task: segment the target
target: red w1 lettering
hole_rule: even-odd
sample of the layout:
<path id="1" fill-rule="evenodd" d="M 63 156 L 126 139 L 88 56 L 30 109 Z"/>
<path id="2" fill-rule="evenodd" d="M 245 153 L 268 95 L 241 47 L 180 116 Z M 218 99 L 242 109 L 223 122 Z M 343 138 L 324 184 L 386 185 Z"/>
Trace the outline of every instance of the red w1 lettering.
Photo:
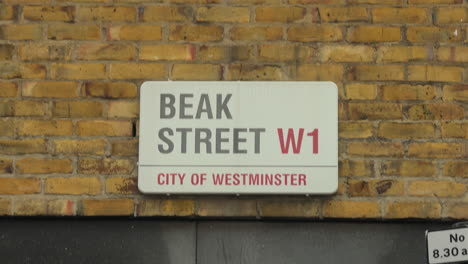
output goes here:
<path id="1" fill-rule="evenodd" d="M 289 127 L 286 138 L 285 140 L 283 133 L 283 129 L 279 128 L 277 129 L 278 133 L 279 141 L 282 154 L 288 154 L 289 152 L 290 144 L 292 147 L 292 152 L 295 154 L 299 154 L 301 151 L 302 142 L 305 128 L 300 128 L 296 140 L 296 136 L 293 129 Z M 318 154 L 318 142 L 319 130 L 315 129 L 311 132 L 305 135 L 312 137 L 312 154 Z"/>

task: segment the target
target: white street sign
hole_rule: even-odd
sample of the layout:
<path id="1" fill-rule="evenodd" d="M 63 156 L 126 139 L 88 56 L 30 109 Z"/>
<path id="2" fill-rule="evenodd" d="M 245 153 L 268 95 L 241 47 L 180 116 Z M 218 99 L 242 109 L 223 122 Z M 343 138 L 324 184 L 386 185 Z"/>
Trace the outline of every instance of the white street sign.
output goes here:
<path id="1" fill-rule="evenodd" d="M 437 231 L 429 231 L 427 234 L 428 260 L 429 264 L 444 263 L 451 263 L 464 261 L 468 261 L 468 228 L 458 228 L 454 229 L 445 230 Z"/>

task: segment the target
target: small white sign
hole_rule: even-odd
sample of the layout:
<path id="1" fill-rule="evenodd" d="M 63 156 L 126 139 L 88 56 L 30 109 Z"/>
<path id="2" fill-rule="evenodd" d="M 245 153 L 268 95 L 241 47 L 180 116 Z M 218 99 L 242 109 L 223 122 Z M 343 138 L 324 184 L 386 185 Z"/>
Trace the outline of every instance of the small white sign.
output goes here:
<path id="1" fill-rule="evenodd" d="M 445 230 L 437 231 L 427 231 L 428 264 L 445 263 L 451 263 L 464 261 L 468 261 L 468 228 L 458 228 L 454 229 Z"/>
<path id="2" fill-rule="evenodd" d="M 139 166 L 138 187 L 144 193 L 237 194 L 329 194 L 337 191 L 338 181 L 338 93 L 336 85 L 331 82 L 172 82 L 146 82 L 141 86 L 140 99 L 140 123 Z"/>

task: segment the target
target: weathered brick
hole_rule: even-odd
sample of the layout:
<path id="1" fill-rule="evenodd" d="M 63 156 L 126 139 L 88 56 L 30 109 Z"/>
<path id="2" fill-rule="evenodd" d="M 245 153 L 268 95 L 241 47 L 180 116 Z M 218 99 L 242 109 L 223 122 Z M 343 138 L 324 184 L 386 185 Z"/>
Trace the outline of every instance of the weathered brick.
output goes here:
<path id="1" fill-rule="evenodd" d="M 109 44 L 101 44 L 89 43 L 87 44 L 82 44 L 78 47 L 77 54 L 77 59 L 82 60 L 119 60 L 121 61 L 132 60 L 136 57 L 136 53 L 135 48 L 131 45 Z"/>
<path id="2" fill-rule="evenodd" d="M 254 48 L 251 46 L 209 46 L 205 45 L 200 47 L 198 54 L 198 59 L 205 61 L 227 61 L 231 62 L 236 61 L 246 61 L 252 59 L 254 56 Z"/>
<path id="3" fill-rule="evenodd" d="M 408 3 L 411 4 L 431 5 L 436 4 L 462 4 L 463 2 L 463 0 L 408 0 Z"/>
<path id="4" fill-rule="evenodd" d="M 23 61 L 31 61 L 48 60 L 50 57 L 49 48 L 50 50 L 50 44 L 48 44 L 40 42 L 25 42 L 27 43 L 22 43 L 18 45 L 17 46 L 18 57 Z"/>
<path id="5" fill-rule="evenodd" d="M 372 180 L 354 180 L 350 179 L 348 182 L 348 193 L 351 197 L 356 196 L 400 196 L 404 194 L 405 185 L 403 181 L 386 179 Z"/>
<path id="6" fill-rule="evenodd" d="M 440 218 L 442 209 L 440 203 L 427 201 L 428 202 L 403 202 L 397 201 L 399 202 L 389 202 L 386 206 L 384 217 L 389 218 L 398 218 L 402 219 L 407 218 Z"/>
<path id="7" fill-rule="evenodd" d="M 41 174 L 62 173 L 72 173 L 72 165 L 71 160 L 67 159 L 58 159 L 36 158 L 26 158 L 16 161 L 16 173 L 31 174 Z"/>
<path id="8" fill-rule="evenodd" d="M 0 194 L 5 195 L 31 194 L 40 193 L 41 184 L 40 179 L 32 178 L 0 178 Z"/>
<path id="9" fill-rule="evenodd" d="M 113 101 L 108 103 L 107 112 L 107 117 L 112 118 L 137 118 L 139 115 L 139 106 L 138 102 L 132 101 Z"/>
<path id="10" fill-rule="evenodd" d="M 372 142 L 352 142 L 348 143 L 347 147 L 347 151 L 348 155 L 352 156 L 373 157 L 402 157 L 404 153 L 404 149 L 401 142 L 386 142 L 374 141 Z"/>
<path id="11" fill-rule="evenodd" d="M 202 216 L 232 217 L 257 217 L 257 208 L 255 200 L 226 199 L 217 199 L 205 199 L 198 201 L 197 205 L 197 215 Z"/>
<path id="12" fill-rule="evenodd" d="M 377 55 L 377 62 L 404 62 L 417 61 L 430 60 L 432 56 L 432 47 L 412 46 L 384 46 L 378 48 Z"/>
<path id="13" fill-rule="evenodd" d="M 218 41 L 223 39 L 224 33 L 223 27 L 216 25 L 170 25 L 170 31 L 169 40 L 174 41 L 180 40 L 189 41 Z"/>
<path id="14" fill-rule="evenodd" d="M 46 102 L 24 100 L 22 101 L 15 101 L 14 104 L 14 115 L 17 116 L 41 117 L 47 116 L 48 114 L 48 106 L 47 102 Z"/>
<path id="15" fill-rule="evenodd" d="M 465 184 L 448 181 L 414 181 L 409 183 L 408 188 L 408 194 L 414 196 L 425 196 L 446 197 L 460 197 L 466 192 L 466 188 Z"/>
<path id="16" fill-rule="evenodd" d="M 281 27 L 277 26 L 234 26 L 230 32 L 230 39 L 237 41 L 266 41 L 281 40 L 283 37 L 283 31 Z"/>
<path id="17" fill-rule="evenodd" d="M 306 13 L 306 9 L 302 7 L 292 6 L 286 7 L 257 7 L 255 11 L 255 20 L 258 22 L 280 22 L 287 23 L 301 20 L 305 17 Z M 248 21 L 243 22 L 249 22 Z"/>
<path id="18" fill-rule="evenodd" d="M 99 26 L 94 24 L 67 24 L 50 24 L 48 27 L 48 39 L 57 40 L 99 40 L 101 34 Z"/>
<path id="19" fill-rule="evenodd" d="M 288 3 L 291 4 L 344 4 L 345 2 L 345 0 L 288 0 Z"/>
<path id="20" fill-rule="evenodd" d="M 379 124 L 378 135 L 379 137 L 397 139 L 406 139 L 429 138 L 434 138 L 436 135 L 436 131 L 434 123 L 410 123 L 388 122 L 383 122 Z"/>
<path id="21" fill-rule="evenodd" d="M 326 81 L 333 81 L 338 82 L 342 80 L 343 72 L 343 66 L 336 64 L 319 65 L 309 64 L 305 64 L 297 66 L 297 77 L 296 75 L 297 80 L 303 80 Z"/>
<path id="22" fill-rule="evenodd" d="M 349 119 L 354 120 L 364 120 L 368 119 L 371 120 L 394 119 L 401 119 L 403 115 L 402 108 L 400 104 L 393 103 L 379 102 L 370 102 L 366 103 L 362 102 L 352 102 L 348 104 L 348 115 Z"/>
<path id="23" fill-rule="evenodd" d="M 159 79 L 163 79 L 165 74 L 164 64 L 149 64 L 127 63 L 116 63 L 110 65 L 110 79 L 148 79 L 152 80 Z"/>
<path id="24" fill-rule="evenodd" d="M 105 183 L 106 189 L 106 193 L 115 194 L 135 194 L 139 193 L 139 191 L 137 185 L 137 178 L 121 177 L 109 177 L 111 178 L 107 178 Z"/>
<path id="25" fill-rule="evenodd" d="M 458 101 L 468 101 L 468 85 L 464 84 L 458 84 L 454 85 L 445 85 L 443 88 L 443 96 L 444 100 L 449 100 L 449 101 L 453 100 Z"/>
<path id="26" fill-rule="evenodd" d="M 170 3 L 185 4 L 183 3 L 190 4 L 210 4 L 219 3 L 222 1 L 220 0 L 169 0 Z"/>
<path id="27" fill-rule="evenodd" d="M 325 203 L 323 207 L 323 216 L 326 217 L 349 218 L 376 218 L 380 216 L 379 210 L 380 212 L 379 203 L 372 201 L 340 201 L 332 200 Z"/>
<path id="28" fill-rule="evenodd" d="M 405 80 L 404 71 L 405 71 L 404 66 L 396 65 L 358 65 L 350 68 L 347 74 L 347 80 L 372 81 L 378 81 L 399 80 Z"/>
<path id="29" fill-rule="evenodd" d="M 218 80 L 222 79 L 222 69 L 220 65 L 208 64 L 176 64 L 172 66 L 171 75 L 171 79 L 176 80 Z"/>
<path id="30" fill-rule="evenodd" d="M 426 65 L 408 65 L 408 80 L 413 81 L 424 81 L 447 82 L 462 82 L 463 78 L 463 74 L 464 68 L 462 67 L 448 66 Z"/>
<path id="31" fill-rule="evenodd" d="M 163 60 L 170 60 L 168 61 L 177 60 L 194 60 L 196 55 L 196 46 L 189 44 L 161 44 L 163 45 L 158 45 L 144 46 L 140 47 L 139 56 L 140 60 L 152 60 L 156 61 Z"/>
<path id="32" fill-rule="evenodd" d="M 229 65 L 229 70 L 226 79 L 229 80 L 284 80 L 285 76 L 283 72 L 280 67 L 272 66 L 250 65 L 239 64 Z"/>
<path id="33" fill-rule="evenodd" d="M 14 45 L 8 44 L 0 44 L 0 61 L 8 60 L 12 60 L 13 57 L 15 52 L 15 48 Z"/>
<path id="34" fill-rule="evenodd" d="M 52 116 L 62 118 L 80 118 L 99 117 L 103 117 L 103 106 L 101 102 L 91 101 L 61 101 L 53 103 L 52 112 Z"/>
<path id="35" fill-rule="evenodd" d="M 115 140 L 117 141 L 112 141 L 112 147 L 111 154 L 114 156 L 136 156 L 138 153 L 138 141 L 136 140 Z"/>
<path id="36" fill-rule="evenodd" d="M 427 158 L 441 158 L 439 159 L 448 158 L 461 158 L 466 157 L 466 147 L 464 143 L 456 143 L 434 142 L 422 142 L 420 143 L 413 143 L 409 144 L 408 154 L 410 157 Z"/>
<path id="37" fill-rule="evenodd" d="M 340 160 L 339 163 L 339 176 L 342 177 L 370 177 L 374 175 L 374 162 L 369 160 Z"/>
<path id="38" fill-rule="evenodd" d="M 105 66 L 104 64 L 92 63 L 76 63 L 72 64 L 60 63 L 55 63 L 51 65 L 51 72 L 52 78 L 59 80 L 62 79 L 68 80 L 97 79 L 104 79 L 106 75 Z"/>
<path id="39" fill-rule="evenodd" d="M 423 8 L 417 8 L 413 7 L 405 8 L 390 8 L 384 7 L 386 8 L 374 8 L 372 11 L 373 23 L 381 23 L 404 24 L 425 24 L 428 20 L 428 10 Z"/>
<path id="40" fill-rule="evenodd" d="M 98 159 L 84 158 L 79 161 L 78 168 L 80 173 L 89 174 L 130 174 L 133 170 L 135 165 L 135 161 L 124 159 L 107 159 L 109 158 L 102 159 Z"/>
<path id="41" fill-rule="evenodd" d="M 25 97 L 53 98 L 73 98 L 78 97 L 78 85 L 76 82 L 56 81 L 39 81 L 41 82 L 34 81 L 29 82 L 23 82 L 22 91 L 22 96 Z"/>
<path id="42" fill-rule="evenodd" d="M 32 139 L 28 139 L 6 140 L 0 140 L 0 153 L 5 154 L 10 154 L 15 155 L 22 154 L 45 153 L 47 153 L 47 147 L 45 139 L 39 138 Z"/>
<path id="43" fill-rule="evenodd" d="M 380 5 L 401 5 L 403 4 L 403 0 L 348 0 L 347 2 L 351 4 L 366 4 L 375 5 L 373 4 Z"/>
<path id="44" fill-rule="evenodd" d="M 468 218 L 468 205 L 465 203 L 451 203 L 449 204 L 445 204 L 445 206 L 447 213 L 446 212 L 447 217 L 458 219 L 464 219 Z"/>
<path id="45" fill-rule="evenodd" d="M 6 5 L 0 4 L 0 20 L 12 20 L 15 18 L 16 14 L 16 12 L 14 6 L 8 5 Z"/>
<path id="46" fill-rule="evenodd" d="M 136 15 L 136 10 L 134 7 L 124 6 L 99 6 L 95 7 L 83 6 L 78 6 L 76 18 L 79 21 L 111 21 L 126 22 L 130 22 L 135 21 Z"/>
<path id="47" fill-rule="evenodd" d="M 22 63 L 2 62 L 0 65 L 0 79 L 13 79 L 17 78 L 26 79 L 44 79 L 46 76 L 46 69 L 44 65 L 27 63 Z"/>
<path id="48" fill-rule="evenodd" d="M 52 143 L 53 148 L 53 152 L 57 154 L 63 154 L 84 155 L 104 155 L 108 146 L 106 140 L 102 139 L 81 140 L 69 139 L 65 139 L 61 140 L 54 140 Z"/>
<path id="49" fill-rule="evenodd" d="M 283 61 L 290 61 L 295 59 L 296 55 L 296 51 L 298 47 L 288 44 L 264 44 L 259 46 L 258 56 L 260 60 L 267 61 L 276 61 L 274 62 Z"/>
<path id="50" fill-rule="evenodd" d="M 100 194 L 102 189 L 100 180 L 95 177 L 50 177 L 45 180 L 45 193 L 50 194 L 56 194 L 79 195 L 95 195 Z"/>
<path id="51" fill-rule="evenodd" d="M 456 42 L 462 40 L 462 32 L 461 28 L 455 27 L 445 27 L 423 26 L 416 26 L 412 27 L 408 27 L 407 32 L 407 37 L 408 41 L 421 43 L 426 42 L 432 43 L 433 42 Z"/>
<path id="52" fill-rule="evenodd" d="M 345 93 L 344 95 L 345 99 L 358 100 L 372 100 L 376 98 L 377 96 L 377 85 L 373 84 L 365 83 L 350 83 L 346 85 L 345 89 Z"/>
<path id="53" fill-rule="evenodd" d="M 394 85 L 386 85 L 382 86 L 381 91 L 381 96 L 383 100 L 431 100 L 436 98 L 436 91 L 434 86 L 430 85 L 419 85 L 399 84 Z"/>
<path id="54" fill-rule="evenodd" d="M 75 14 L 75 7 L 71 6 L 23 6 L 23 13 L 24 19 L 34 21 L 65 21 L 69 22 L 74 20 Z"/>
<path id="55" fill-rule="evenodd" d="M 442 137 L 447 138 L 457 138 L 468 139 L 468 123 L 462 123 L 446 122 L 448 123 L 443 123 L 441 128 L 442 132 Z"/>
<path id="56" fill-rule="evenodd" d="M 195 214 L 195 202 L 192 200 L 179 200 L 171 199 L 173 200 L 159 199 L 152 199 L 150 200 L 143 200 L 139 201 L 138 208 L 138 216 L 191 216 Z"/>
<path id="57" fill-rule="evenodd" d="M 11 214 L 11 209 L 12 205 L 10 199 L 7 199 L 3 198 L 1 199 L 0 200 L 0 216 L 12 215 Z M 1 10 L 0 13 L 1 15 Z"/>
<path id="58" fill-rule="evenodd" d="M 0 158 L 0 174 L 9 174 L 13 173 L 13 161 L 10 159 L 4 158 Z"/>
<path id="59" fill-rule="evenodd" d="M 348 29 L 347 40 L 351 42 L 397 42 L 401 40 L 401 33 L 399 27 L 393 27 L 369 25 L 362 26 L 358 26 L 352 27 Z"/>
<path id="60" fill-rule="evenodd" d="M 0 40 L 38 40 L 42 39 L 42 25 L 38 24 L 8 24 L 6 25 L 0 25 Z"/>
<path id="61" fill-rule="evenodd" d="M 408 118 L 414 120 L 455 120 L 464 118 L 464 108 L 460 105 L 444 103 L 438 103 L 436 104 L 419 104 L 411 106 L 408 110 Z"/>
<path id="62" fill-rule="evenodd" d="M 218 6 L 213 6 L 211 7 L 201 7 L 197 8 L 196 13 L 196 18 L 195 16 L 196 21 L 203 22 L 220 22 L 241 23 L 248 23 L 250 20 L 250 13 L 249 8 L 245 7 L 240 7 Z"/>
<path id="63" fill-rule="evenodd" d="M 128 121 L 122 121 L 94 120 L 92 121 L 79 121 L 77 124 L 77 132 L 79 136 L 132 136 L 132 123 Z"/>
<path id="64" fill-rule="evenodd" d="M 436 23 L 439 24 L 451 24 L 466 23 L 468 20 L 468 10 L 467 8 L 459 7 L 451 8 L 453 7 L 447 7 L 445 8 L 437 8 L 436 13 Z"/>
<path id="65" fill-rule="evenodd" d="M 374 48 L 367 46 L 348 45 L 344 46 L 343 45 L 337 46 L 326 45 L 326 46 L 321 47 L 319 52 L 321 61 L 326 62 L 368 62 L 373 61 L 374 53 Z"/>
<path id="66" fill-rule="evenodd" d="M 295 26 L 290 26 L 287 32 L 288 40 L 292 41 L 307 42 L 318 42 L 316 41 L 330 42 L 339 41 L 343 39 L 343 35 L 341 30 L 339 26 L 323 25 L 299 25 Z"/>
<path id="67" fill-rule="evenodd" d="M 464 161 L 450 161 L 444 164 L 444 173 L 443 171 L 444 176 L 455 177 L 468 177 L 468 162 Z"/>
<path id="68" fill-rule="evenodd" d="M 457 47 L 451 46 L 453 47 L 442 47 L 438 48 L 437 53 L 437 58 L 439 61 L 456 62 L 468 62 L 468 47 Z"/>
<path id="69" fill-rule="evenodd" d="M 368 138 L 373 136 L 373 124 L 369 122 L 340 122 L 339 125 L 339 137 L 342 138 Z"/>
<path id="70" fill-rule="evenodd" d="M 17 131 L 18 135 L 25 136 L 33 136 L 37 135 L 50 136 L 64 136 L 73 134 L 73 125 L 71 121 L 67 120 L 22 120 L 17 122 Z"/>
<path id="71" fill-rule="evenodd" d="M 103 98 L 107 99 L 122 98 L 133 98 L 137 96 L 137 88 L 135 84 L 128 82 L 87 82 L 84 87 L 83 91 L 85 96 Z"/>
<path id="72" fill-rule="evenodd" d="M 364 22 L 369 20 L 369 16 L 368 13 L 367 8 L 363 7 L 351 6 L 349 7 L 320 7 L 319 10 L 320 17 L 323 22 Z"/>
<path id="73" fill-rule="evenodd" d="M 18 86 L 16 83 L 12 82 L 0 82 L 0 97 L 16 97 L 18 94 Z"/>
<path id="74" fill-rule="evenodd" d="M 13 120 L 9 119 L 5 120 L 0 119 L 0 136 L 13 136 L 15 133 L 15 128 Z"/>
<path id="75" fill-rule="evenodd" d="M 82 201 L 83 215 L 88 216 L 115 216 L 134 215 L 134 203 L 132 199 L 107 199 L 99 200 L 91 199 L 87 199 Z"/>
<path id="76" fill-rule="evenodd" d="M 34 199 L 27 199 L 15 200 L 14 207 L 14 215 L 19 216 L 69 216 L 74 215 L 75 207 L 73 201 L 69 200 L 48 200 L 40 198 L 36 198 Z"/>
<path id="77" fill-rule="evenodd" d="M 133 24 L 128 24 L 126 25 L 112 26 L 108 29 L 107 36 L 107 40 L 123 40 L 144 41 L 161 40 L 162 36 L 162 29 L 160 25 Z"/>
<path id="78" fill-rule="evenodd" d="M 145 6 L 143 13 L 142 20 L 146 22 L 158 22 L 162 21 L 177 22 L 185 22 L 190 21 L 193 11 L 190 7 L 186 6 Z"/>
<path id="79" fill-rule="evenodd" d="M 382 175 L 392 176 L 415 177 L 428 177 L 437 175 L 438 171 L 436 163 L 432 161 L 408 160 L 393 160 L 391 161 L 385 161 L 382 163 L 381 172 Z"/>
<path id="80" fill-rule="evenodd" d="M 258 203 L 260 217 L 308 217 L 306 218 L 315 217 L 319 217 L 322 205 L 320 201 L 314 200 L 303 200 L 305 199 L 291 200 L 265 199 L 261 199 Z"/>

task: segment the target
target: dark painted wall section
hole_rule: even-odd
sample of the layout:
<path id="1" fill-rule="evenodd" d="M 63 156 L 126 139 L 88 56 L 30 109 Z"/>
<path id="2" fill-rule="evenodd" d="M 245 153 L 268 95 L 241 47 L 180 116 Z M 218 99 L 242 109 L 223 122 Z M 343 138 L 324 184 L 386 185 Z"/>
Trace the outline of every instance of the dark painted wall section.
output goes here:
<path id="1" fill-rule="evenodd" d="M 0 263 L 126 263 L 201 264 L 254 263 L 258 264 L 295 263 L 370 263 L 374 264 L 405 263 L 425 263 L 425 230 L 449 227 L 450 223 L 437 224 L 425 223 L 365 223 L 343 222 L 265 222 L 243 221 L 190 221 L 107 219 L 2 219 L 0 223 Z"/>

